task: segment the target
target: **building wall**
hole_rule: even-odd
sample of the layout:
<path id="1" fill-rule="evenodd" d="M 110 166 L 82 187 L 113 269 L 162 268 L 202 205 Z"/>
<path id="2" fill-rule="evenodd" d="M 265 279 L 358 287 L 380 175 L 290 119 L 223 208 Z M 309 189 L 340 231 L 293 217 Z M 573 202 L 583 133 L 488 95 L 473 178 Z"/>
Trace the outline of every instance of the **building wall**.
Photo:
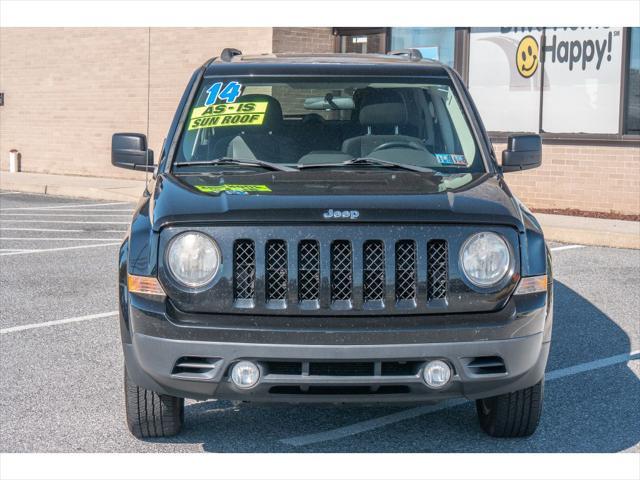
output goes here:
<path id="1" fill-rule="evenodd" d="M 23 171 L 113 177 L 140 178 L 144 174 L 115 168 L 110 163 L 110 134 L 120 131 L 147 132 L 147 96 L 150 102 L 149 144 L 158 153 L 179 99 L 193 70 L 207 59 L 218 54 L 225 47 L 233 46 L 247 53 L 290 52 L 328 53 L 334 51 L 334 37 L 330 28 L 0 28 L 0 91 L 5 93 L 5 105 L 0 108 L 0 168 L 7 170 L 9 149 L 16 148 L 21 152 Z M 532 208 L 575 208 L 580 210 L 640 214 L 640 149 L 636 146 L 588 146 L 569 143 L 564 145 L 543 145 L 543 166 L 539 169 L 507 175 L 509 186 Z M 498 156 L 505 145 L 495 145 Z M 151 84 L 148 90 L 148 68 Z"/>
<path id="2" fill-rule="evenodd" d="M 529 208 L 560 209 L 575 209 L 598 212 L 632 214 L 640 214 L 640 149 L 636 146 L 598 146 L 545 144 L 543 148 L 542 166 L 533 170 L 505 174 L 508 185 Z M 499 159 L 506 145 L 495 143 L 494 148 Z"/>
<path id="3" fill-rule="evenodd" d="M 334 53 L 334 37 L 332 33 L 333 29 L 329 27 L 317 28 L 273 28 L 273 53 Z"/>
<path id="4" fill-rule="evenodd" d="M 147 96 L 150 102 L 149 145 L 158 152 L 180 97 L 193 70 L 209 58 L 218 54 L 225 47 L 233 46 L 248 54 L 270 52 L 272 47 L 272 28 L 1 28 L 0 33 L 0 91 L 5 92 L 5 105 L 0 108 L 0 167 L 7 170 L 9 150 L 15 148 L 21 152 L 23 171 L 116 177 L 139 178 L 141 173 L 114 168 L 110 163 L 110 142 L 112 133 L 127 131 L 144 133 L 147 129 Z M 148 89 L 148 70 L 150 66 L 151 89 Z"/>

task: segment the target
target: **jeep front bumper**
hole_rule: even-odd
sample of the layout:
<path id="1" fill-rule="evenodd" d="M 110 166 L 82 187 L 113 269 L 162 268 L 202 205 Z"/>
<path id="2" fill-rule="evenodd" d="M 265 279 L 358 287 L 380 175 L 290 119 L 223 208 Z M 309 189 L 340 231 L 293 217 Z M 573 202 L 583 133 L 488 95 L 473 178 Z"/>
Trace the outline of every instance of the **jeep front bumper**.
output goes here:
<path id="1" fill-rule="evenodd" d="M 361 330 L 350 328 L 340 331 L 345 319 L 322 319 L 334 326 L 315 329 L 296 325 L 295 319 L 283 319 L 280 326 L 273 324 L 279 319 L 263 319 L 264 327 L 250 319 L 236 318 L 237 326 L 229 326 L 234 318 L 199 315 L 186 315 L 169 308 L 132 296 L 128 311 L 129 321 L 123 332 L 126 369 L 134 383 L 158 393 L 188 398 L 294 402 L 428 402 L 457 397 L 484 398 L 529 387 L 543 378 L 549 350 L 550 322 L 545 293 L 527 298 L 511 299 L 501 311 L 492 313 L 451 315 L 411 321 L 411 329 L 399 319 L 384 329 L 367 328 L 367 319 L 359 319 L 363 326 Z M 421 367 L 431 359 L 442 359 L 452 365 L 454 373 L 449 383 L 440 389 L 429 388 L 422 380 Z M 229 370 L 238 360 L 250 360 L 260 367 L 261 379 L 252 389 L 238 389 L 229 381 Z"/>

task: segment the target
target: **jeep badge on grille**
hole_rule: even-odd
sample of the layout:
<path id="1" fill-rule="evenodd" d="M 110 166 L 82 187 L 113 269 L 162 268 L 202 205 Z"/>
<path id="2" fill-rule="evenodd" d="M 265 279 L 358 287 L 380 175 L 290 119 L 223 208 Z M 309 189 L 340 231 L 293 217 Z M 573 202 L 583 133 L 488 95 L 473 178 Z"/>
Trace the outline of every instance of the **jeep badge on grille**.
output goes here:
<path id="1" fill-rule="evenodd" d="M 331 219 L 335 218 L 338 219 L 340 218 L 353 220 L 359 218 L 360 214 L 358 210 L 341 210 L 343 211 L 330 209 L 323 213 L 323 217 L 326 219 Z"/>

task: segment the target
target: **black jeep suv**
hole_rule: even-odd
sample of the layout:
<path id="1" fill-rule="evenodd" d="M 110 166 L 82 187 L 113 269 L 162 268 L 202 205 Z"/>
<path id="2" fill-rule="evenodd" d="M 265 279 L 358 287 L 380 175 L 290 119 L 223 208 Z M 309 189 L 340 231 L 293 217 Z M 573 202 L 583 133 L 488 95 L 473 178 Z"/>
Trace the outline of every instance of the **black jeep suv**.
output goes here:
<path id="1" fill-rule="evenodd" d="M 441 63 L 423 60 L 413 51 L 382 55 L 245 55 L 228 48 L 220 55 L 195 70 L 179 103 L 156 166 L 144 135 L 119 132 L 112 137 L 112 164 L 154 173 L 136 209 L 128 235 L 119 252 L 119 310 L 125 365 L 126 414 L 129 428 L 137 438 L 178 434 L 183 422 L 184 398 L 293 402 L 433 402 L 460 396 L 475 400 L 481 427 L 490 435 L 508 437 L 531 435 L 537 427 L 542 407 L 544 373 L 550 345 L 553 299 L 550 255 L 537 220 L 507 187 L 503 174 L 541 165 L 541 143 L 539 135 L 510 136 L 500 165 L 470 95 L 457 73 Z"/>

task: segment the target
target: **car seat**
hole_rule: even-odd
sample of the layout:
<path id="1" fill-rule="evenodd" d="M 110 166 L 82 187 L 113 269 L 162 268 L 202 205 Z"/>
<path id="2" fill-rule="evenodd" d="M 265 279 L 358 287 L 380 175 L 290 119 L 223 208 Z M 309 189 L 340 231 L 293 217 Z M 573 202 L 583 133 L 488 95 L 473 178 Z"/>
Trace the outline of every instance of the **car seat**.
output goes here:
<path id="1" fill-rule="evenodd" d="M 215 135 L 210 143 L 209 158 L 224 156 L 241 159 L 259 159 L 279 163 L 297 162 L 295 142 L 286 135 L 283 128 L 283 118 L 282 109 L 279 101 L 270 95 L 258 94 L 246 94 L 237 99 L 237 103 L 250 102 L 268 102 L 263 123 L 259 125 L 249 125 L 234 127 L 219 127 L 215 129 Z"/>
<path id="2" fill-rule="evenodd" d="M 358 118 L 360 125 L 366 127 L 367 133 L 359 136 L 347 139 L 342 143 L 342 151 L 356 157 L 367 156 L 377 147 L 385 143 L 397 141 L 404 142 L 421 142 L 417 137 L 400 134 L 401 128 L 408 123 L 408 112 L 401 95 L 393 90 L 385 89 L 368 88 L 361 91 L 360 107 Z M 375 133 L 374 130 L 392 131 L 394 133 Z"/>

